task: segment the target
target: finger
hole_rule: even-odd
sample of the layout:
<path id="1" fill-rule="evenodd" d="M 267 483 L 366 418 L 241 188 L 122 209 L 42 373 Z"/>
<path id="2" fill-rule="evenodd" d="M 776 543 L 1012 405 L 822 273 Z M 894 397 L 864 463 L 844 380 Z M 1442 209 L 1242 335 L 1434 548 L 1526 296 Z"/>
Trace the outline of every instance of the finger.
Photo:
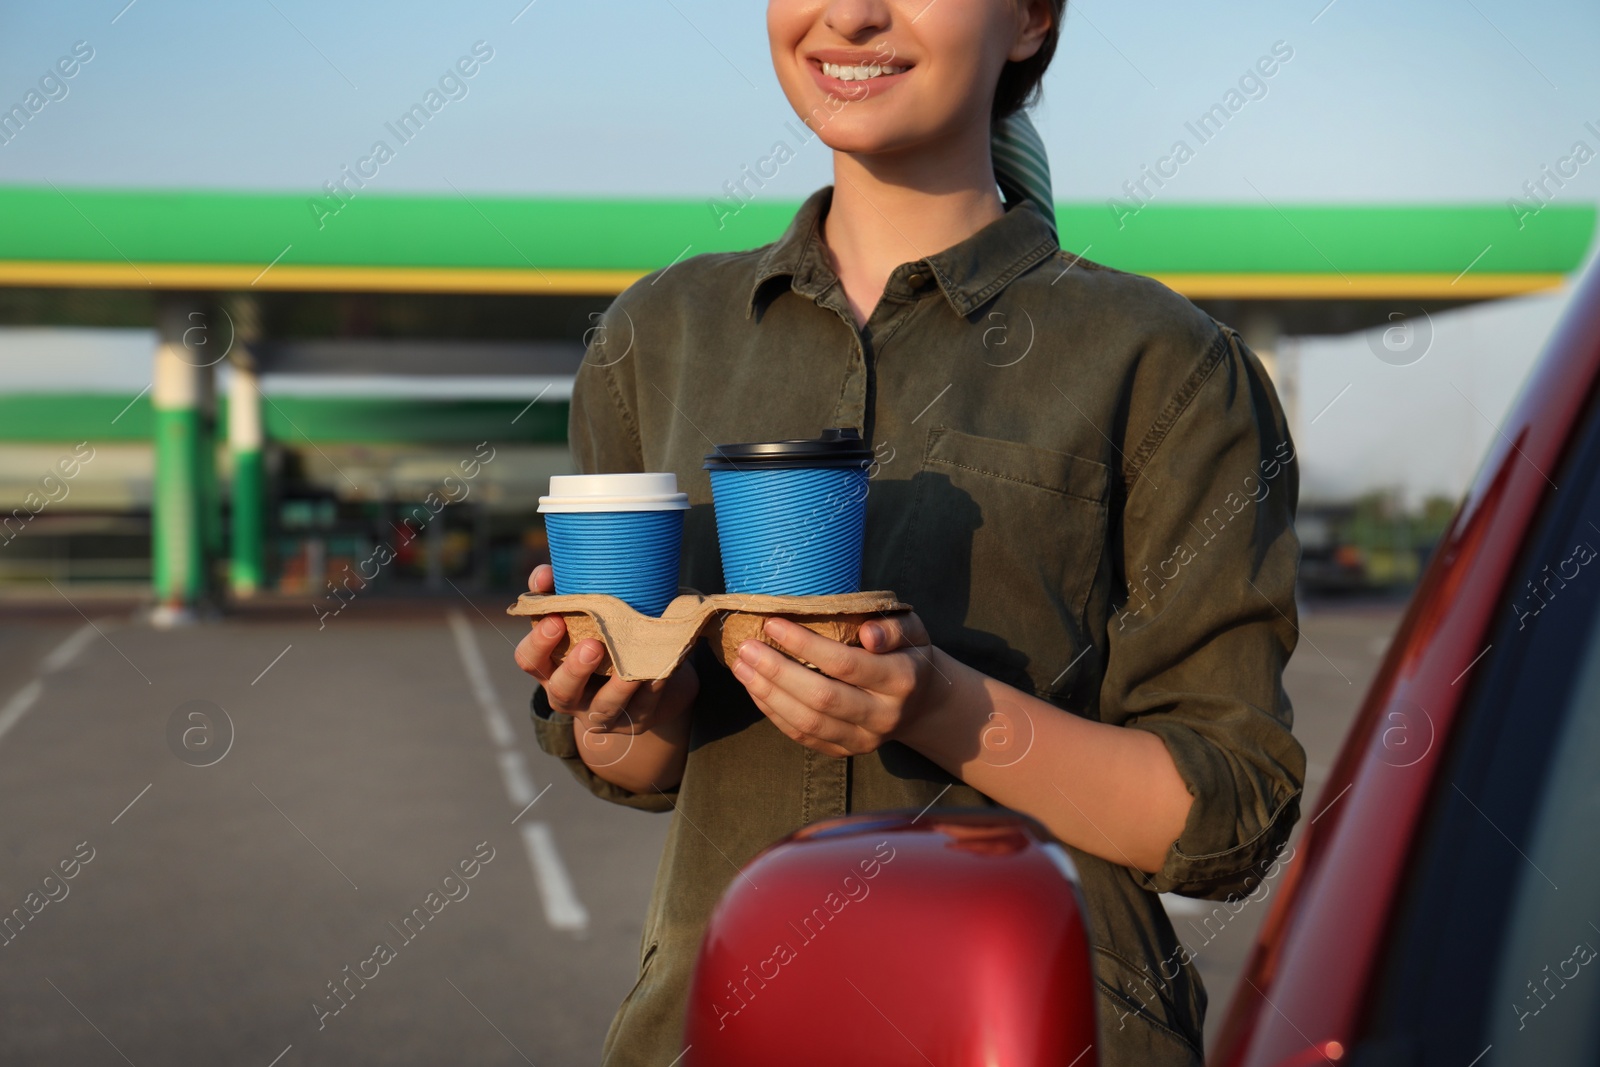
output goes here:
<path id="1" fill-rule="evenodd" d="M 925 646 L 931 643 L 924 625 L 915 612 L 904 612 L 899 614 L 876 617 L 863 623 L 858 635 L 861 647 L 874 654 L 881 654 L 915 646 Z"/>
<path id="2" fill-rule="evenodd" d="M 547 594 L 554 591 L 553 568 L 548 564 L 540 564 L 533 569 L 529 576 L 528 584 L 530 592 L 537 594 Z"/>
<path id="3" fill-rule="evenodd" d="M 872 653 L 823 636 L 797 623 L 773 616 L 764 624 L 764 633 L 783 648 L 796 656 L 815 665 L 829 677 L 859 688 L 872 688 L 886 678 L 884 663 Z M 783 659 L 809 674 L 804 666 L 779 655 L 776 659 Z"/>
<path id="4" fill-rule="evenodd" d="M 583 708 L 585 691 L 588 681 L 604 658 L 605 650 L 601 642 L 592 638 L 576 642 L 545 683 L 553 707 L 571 714 Z"/>
<path id="5" fill-rule="evenodd" d="M 786 736 L 800 744 L 836 758 L 849 756 L 855 754 L 836 743 L 824 740 L 805 734 L 786 717 L 777 713 L 769 702 L 752 694 L 752 700 L 767 718 Z"/>
<path id="6" fill-rule="evenodd" d="M 543 681 L 551 674 L 550 655 L 565 633 L 564 620 L 559 616 L 552 615 L 531 622 L 529 633 L 517 645 L 514 654 L 514 660 L 522 670 Z"/>
<path id="7" fill-rule="evenodd" d="M 805 735 L 836 742 L 853 735 L 859 722 L 870 712 L 869 697 L 854 687 L 819 674 L 754 641 L 741 644 L 741 655 L 734 672 L 752 695 L 768 702 L 776 712 Z"/>

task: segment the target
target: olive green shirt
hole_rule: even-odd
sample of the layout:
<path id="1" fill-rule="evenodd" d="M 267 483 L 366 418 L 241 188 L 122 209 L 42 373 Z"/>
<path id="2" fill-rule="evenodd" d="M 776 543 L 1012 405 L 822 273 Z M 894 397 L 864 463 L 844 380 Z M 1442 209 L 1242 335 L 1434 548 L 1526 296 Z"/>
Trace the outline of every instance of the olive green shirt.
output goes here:
<path id="1" fill-rule="evenodd" d="M 867 504 L 863 589 L 892 590 L 917 610 L 935 645 L 967 665 L 1078 716 L 1152 732 L 1164 741 L 1194 800 L 1184 829 L 1155 876 L 1072 849 L 1089 911 L 1105 1067 L 1199 1063 L 1206 994 L 1155 893 L 1242 897 L 1262 881 L 1297 817 L 1305 764 L 1280 676 L 1296 641 L 1296 462 L 1282 411 L 1264 368 L 1237 335 L 1158 282 L 1063 253 L 1051 228 L 1034 208 L 1019 204 L 960 244 L 896 268 L 867 323 L 858 329 L 820 237 L 831 187 L 810 197 L 779 241 L 751 252 L 695 256 L 642 279 L 617 298 L 594 333 L 573 391 L 569 439 L 580 472 L 673 471 L 687 497 L 681 583 L 704 594 L 724 591 L 705 454 L 721 443 L 814 437 L 826 426 L 858 426 L 876 452 Z M 898 741 L 865 756 L 830 758 L 790 740 L 763 716 L 734 677 L 701 649 L 687 765 L 677 790 L 636 795 L 598 778 L 578 757 L 571 721 L 534 695 L 538 741 L 604 800 L 673 815 L 642 937 L 640 979 L 617 1013 L 605 1045 L 606 1064 L 663 1067 L 679 1052 L 690 977 L 706 919 L 738 867 L 776 840 L 813 821 L 856 811 L 995 803 Z"/>

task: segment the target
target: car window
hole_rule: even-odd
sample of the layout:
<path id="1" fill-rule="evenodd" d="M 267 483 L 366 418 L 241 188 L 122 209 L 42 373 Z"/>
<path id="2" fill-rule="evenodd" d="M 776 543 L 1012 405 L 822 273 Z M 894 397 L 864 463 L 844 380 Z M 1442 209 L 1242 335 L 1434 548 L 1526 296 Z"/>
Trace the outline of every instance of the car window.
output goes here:
<path id="1" fill-rule="evenodd" d="M 1564 726 L 1556 741 L 1524 863 L 1516 867 L 1519 876 L 1502 936 L 1487 1035 L 1495 1063 L 1595 1063 L 1600 1057 L 1600 908 L 1600 632 L 1591 633 Z"/>
<path id="2" fill-rule="evenodd" d="M 1561 469 L 1542 472 L 1555 484 L 1499 604 L 1482 658 L 1462 684 L 1471 686 L 1437 776 L 1372 992 L 1366 1033 L 1351 1059 L 1365 1065 L 1595 1064 L 1600 1061 L 1600 960 L 1590 948 L 1600 949 L 1600 625 L 1600 422 L 1591 405 L 1580 439 Z"/>

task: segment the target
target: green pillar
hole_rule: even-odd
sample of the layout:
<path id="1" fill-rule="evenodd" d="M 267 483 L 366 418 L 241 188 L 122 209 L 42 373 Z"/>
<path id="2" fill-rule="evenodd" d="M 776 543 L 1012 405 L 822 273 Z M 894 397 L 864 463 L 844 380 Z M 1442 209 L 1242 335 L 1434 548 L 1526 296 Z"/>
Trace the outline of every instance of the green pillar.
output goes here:
<path id="1" fill-rule="evenodd" d="M 186 345 L 186 334 L 195 324 L 193 303 L 171 298 L 161 304 L 158 342 L 153 369 L 152 396 L 155 467 L 152 494 L 152 532 L 154 588 L 157 605 L 154 620 L 161 625 L 191 621 L 204 590 L 206 569 L 203 530 L 204 487 L 202 461 L 205 433 L 201 408 L 202 376 L 210 372 Z"/>
<path id="2" fill-rule="evenodd" d="M 228 413 L 228 437 L 232 463 L 231 553 L 230 586 L 234 596 L 244 598 L 254 596 L 265 583 L 263 554 L 266 492 L 263 453 L 263 436 L 259 377 L 247 345 L 242 344 L 232 353 Z"/>

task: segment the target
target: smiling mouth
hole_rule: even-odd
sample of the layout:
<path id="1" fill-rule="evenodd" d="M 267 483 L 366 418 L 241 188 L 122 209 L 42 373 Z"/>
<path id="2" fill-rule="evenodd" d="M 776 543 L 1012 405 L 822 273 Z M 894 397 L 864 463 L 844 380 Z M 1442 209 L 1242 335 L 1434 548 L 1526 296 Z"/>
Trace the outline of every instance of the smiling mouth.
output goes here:
<path id="1" fill-rule="evenodd" d="M 880 64 L 876 63 L 847 65 L 825 62 L 819 62 L 820 68 L 825 75 L 843 81 L 863 81 L 900 74 L 909 70 L 910 66 Z"/>

